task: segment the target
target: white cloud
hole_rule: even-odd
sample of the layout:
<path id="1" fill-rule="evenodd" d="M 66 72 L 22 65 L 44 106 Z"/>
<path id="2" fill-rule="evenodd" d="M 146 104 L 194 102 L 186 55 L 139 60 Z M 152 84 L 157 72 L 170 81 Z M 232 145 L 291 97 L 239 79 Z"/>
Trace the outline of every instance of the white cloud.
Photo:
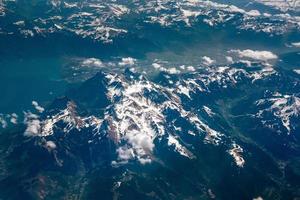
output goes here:
<path id="1" fill-rule="evenodd" d="M 170 74 L 179 74 L 181 71 L 178 69 L 174 67 L 168 68 L 161 66 L 161 64 L 156 63 L 152 63 L 152 66 L 156 69 L 160 71 L 166 72 Z M 181 70 L 183 67 L 184 66 L 180 66 Z"/>
<path id="2" fill-rule="evenodd" d="M 137 131 L 130 131 L 132 132 L 127 132 L 127 134 L 125 138 L 128 139 L 126 140 L 139 151 L 143 154 L 147 154 L 147 152 L 151 152 L 154 146 L 151 136 L 152 135 L 142 134 L 141 134 Z M 147 132 L 149 131 L 147 130 L 143 130 Z M 147 126 L 149 125 L 144 125 Z M 148 130 L 151 131 L 153 130 Z"/>
<path id="3" fill-rule="evenodd" d="M 268 13 L 263 13 L 263 16 L 266 17 L 271 17 L 272 15 Z"/>
<path id="4" fill-rule="evenodd" d="M 254 198 L 252 199 L 254 200 L 263 200 L 263 198 L 259 196 L 260 197 Z"/>
<path id="5" fill-rule="evenodd" d="M 7 123 L 5 119 L 4 119 L 2 115 L 0 115 L 0 124 L 2 128 L 6 128 L 7 127 Z"/>
<path id="6" fill-rule="evenodd" d="M 179 70 L 174 67 L 170 68 L 169 67 L 166 71 L 171 74 L 178 74 L 181 72 Z"/>
<path id="7" fill-rule="evenodd" d="M 157 63 L 152 63 L 152 66 L 156 69 L 160 69 L 161 67 L 161 65 Z"/>
<path id="8" fill-rule="evenodd" d="M 44 108 L 39 105 L 36 101 L 32 101 L 32 104 L 37 111 L 41 113 L 44 112 Z"/>
<path id="9" fill-rule="evenodd" d="M 19 26 L 25 26 L 25 22 L 23 21 L 19 21 L 12 23 L 16 25 Z"/>
<path id="10" fill-rule="evenodd" d="M 100 60 L 96 58 L 88 58 L 84 60 L 83 60 L 81 64 L 81 66 L 92 67 L 96 67 L 100 68 L 104 66 L 101 60 Z"/>
<path id="11" fill-rule="evenodd" d="M 7 128 L 10 121 L 11 124 L 17 124 L 18 122 L 18 115 L 16 113 L 8 114 L 4 114 L 0 113 L 0 127 L 5 128 Z"/>
<path id="12" fill-rule="evenodd" d="M 264 61 L 273 60 L 279 58 L 275 54 L 269 51 L 262 51 L 246 49 L 247 50 L 232 50 L 228 52 L 236 54 L 238 57 L 242 58 L 246 58 L 255 60 Z"/>
<path id="13" fill-rule="evenodd" d="M 132 148 L 128 148 L 127 146 L 125 147 L 119 147 L 116 151 L 118 154 L 118 159 L 124 161 L 124 160 L 127 161 L 133 158 L 134 158 L 134 153 Z"/>
<path id="14" fill-rule="evenodd" d="M 251 10 L 246 13 L 246 14 L 250 16 L 256 17 L 261 15 L 261 13 L 257 10 Z"/>
<path id="15" fill-rule="evenodd" d="M 47 141 L 45 146 L 46 146 L 47 149 L 52 150 L 56 149 L 57 146 L 56 145 L 53 141 Z"/>
<path id="16" fill-rule="evenodd" d="M 295 47 L 300 48 L 300 42 L 295 42 L 293 43 L 290 44 Z"/>
<path id="17" fill-rule="evenodd" d="M 122 66 L 127 66 L 125 65 L 131 66 L 135 64 L 136 60 L 136 59 L 129 57 L 125 58 L 122 58 L 121 62 L 119 62 L 119 65 Z"/>
<path id="18" fill-rule="evenodd" d="M 38 116 L 29 112 L 27 113 L 25 113 L 25 117 L 24 122 L 27 126 L 27 127 L 24 133 L 25 136 L 35 136 L 39 134 L 40 132 L 41 127 L 40 123 L 40 119 L 39 121 Z"/>
<path id="19" fill-rule="evenodd" d="M 38 119 L 33 119 L 35 120 L 31 120 L 27 122 L 27 127 L 24 133 L 25 136 L 35 136 L 39 134 L 40 132 L 40 127 L 41 129 L 40 122 Z"/>
<path id="20" fill-rule="evenodd" d="M 233 58 L 230 56 L 226 56 L 226 61 L 231 64 L 233 63 Z"/>
<path id="21" fill-rule="evenodd" d="M 18 117 L 19 116 L 15 113 L 12 113 L 11 115 L 10 122 L 13 124 L 17 124 L 18 122 L 17 123 Z"/>
<path id="22" fill-rule="evenodd" d="M 151 137 L 148 135 L 141 134 L 136 131 L 127 132 L 125 139 L 128 143 L 128 145 L 123 146 L 119 147 L 116 151 L 118 155 L 118 162 L 124 164 L 131 160 L 135 158 L 142 164 L 152 163 L 151 162 L 151 160 L 148 155 L 153 150 L 154 146 L 154 144 Z"/>
<path id="23" fill-rule="evenodd" d="M 195 68 L 192 66 L 188 66 L 185 68 L 189 71 L 195 71 Z"/>
<path id="24" fill-rule="evenodd" d="M 202 59 L 202 63 L 205 65 L 210 65 L 214 63 L 216 61 L 207 56 L 203 56 Z"/>
<path id="25" fill-rule="evenodd" d="M 196 70 L 195 67 L 190 65 L 190 66 L 189 66 L 182 65 L 178 67 L 182 70 L 185 70 L 193 72 Z"/>

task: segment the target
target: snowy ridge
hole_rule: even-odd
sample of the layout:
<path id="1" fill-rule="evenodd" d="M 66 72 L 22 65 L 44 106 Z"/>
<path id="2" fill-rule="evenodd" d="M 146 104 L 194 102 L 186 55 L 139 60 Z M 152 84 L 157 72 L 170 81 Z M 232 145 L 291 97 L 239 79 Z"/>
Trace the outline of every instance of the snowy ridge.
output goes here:
<path id="1" fill-rule="evenodd" d="M 154 139 L 158 139 L 160 142 L 164 136 L 168 134 L 168 145 L 174 147 L 177 152 L 186 157 L 190 158 L 194 157 L 190 151 L 184 147 L 178 139 L 170 134 L 172 131 L 175 135 L 177 130 L 169 130 L 167 127 L 169 123 L 163 114 L 167 109 L 175 110 L 182 115 L 180 116 L 186 119 L 200 131 L 202 132 L 206 132 L 207 141 L 211 141 L 211 143 L 216 143 L 214 140 L 219 139 L 218 137 L 219 133 L 210 128 L 205 124 L 194 114 L 183 109 L 181 105 L 180 98 L 169 90 L 151 82 L 140 76 L 138 81 L 133 79 L 129 84 L 126 82 L 120 82 L 117 85 L 114 80 L 112 83 L 113 87 L 109 87 L 109 96 L 112 100 L 113 104 L 108 110 L 110 111 L 105 114 L 105 120 L 108 120 L 110 125 L 109 129 L 111 135 L 121 143 L 124 139 L 126 141 L 125 145 L 120 147 L 118 151 L 119 155 L 119 162 L 126 162 L 131 159 L 137 158 L 142 164 L 151 162 L 151 153 L 155 145 Z M 145 93 L 161 94 L 165 99 L 164 103 L 159 104 L 154 101 L 145 95 Z M 111 112 L 114 112 L 114 118 L 111 117 Z M 108 78 L 112 79 L 116 78 L 109 75 Z M 123 89 L 120 91 L 120 84 Z M 115 85 L 119 86 L 117 89 Z"/>
<path id="2" fill-rule="evenodd" d="M 224 89 L 232 87 L 240 83 L 245 79 L 251 80 L 253 83 L 257 80 L 261 80 L 267 77 L 277 74 L 276 70 L 270 64 L 266 63 L 262 63 L 260 68 L 256 70 L 248 70 L 248 67 L 246 63 L 246 68 L 237 68 L 229 66 L 215 66 L 203 68 L 200 73 L 195 73 L 193 77 L 181 80 L 176 83 L 177 87 L 177 93 L 183 94 L 189 97 L 194 93 L 198 91 L 203 92 L 210 92 L 212 85 L 219 87 Z M 249 64 L 251 65 L 251 61 Z"/>
<path id="3" fill-rule="evenodd" d="M 46 119 L 41 119 L 38 115 L 30 113 L 25 113 L 25 120 L 24 120 L 27 125 L 27 129 L 26 129 L 24 134 L 27 136 L 37 136 L 41 137 L 48 136 L 54 134 L 55 129 L 59 129 L 62 128 L 58 125 L 61 121 L 64 125 L 61 130 L 66 134 L 75 129 L 79 131 L 83 128 L 87 128 L 91 126 L 95 128 L 99 128 L 99 123 L 100 125 L 102 121 L 93 116 L 88 116 L 90 117 L 83 118 L 77 115 L 75 102 L 69 101 L 65 109 L 61 110 L 57 113 L 46 117 Z"/>
<path id="4" fill-rule="evenodd" d="M 243 157 L 242 156 L 243 150 L 240 146 L 235 143 L 232 144 L 232 149 L 229 150 L 229 154 L 234 158 L 235 162 L 238 167 L 243 167 L 245 163 L 245 161 Z"/>
<path id="5" fill-rule="evenodd" d="M 49 1 L 44 5 L 50 7 L 46 17 L 33 19 L 32 25 L 21 25 L 12 20 L 11 24 L 16 28 L 12 29 L 2 30 L 5 34 L 18 32 L 25 37 L 33 37 L 36 35 L 47 36 L 45 35 L 58 32 L 71 33 L 79 36 L 82 38 L 88 38 L 95 41 L 100 41 L 106 43 L 112 42 L 114 38 L 120 35 L 130 33 L 141 19 L 146 23 L 157 23 L 163 26 L 180 26 L 182 25 L 190 27 L 199 22 L 208 24 L 210 26 L 216 26 L 224 24 L 230 24 L 236 26 L 237 29 L 246 30 L 252 30 L 258 32 L 264 32 L 270 34 L 281 34 L 289 31 L 293 29 L 299 29 L 300 20 L 299 17 L 290 16 L 289 14 L 265 15 L 256 10 L 246 11 L 235 6 L 200 0 L 184 0 L 176 1 L 172 0 L 166 1 L 152 1 L 143 2 L 134 1 L 130 2 L 118 1 L 107 1 L 103 2 L 94 0 L 95 1 L 69 3 L 65 1 Z M 4 17 L 7 0 L 0 5 L 0 16 Z M 128 21 L 128 16 L 135 16 L 133 23 Z M 19 4 L 16 1 L 12 3 Z M 130 24 L 135 25 L 132 28 Z"/>
<path id="6" fill-rule="evenodd" d="M 5 14 L 5 7 L 3 6 L 5 6 L 3 2 L 1 0 L 0 3 L 0 16 L 4 16 Z M 1 29 L 0 28 L 0 30 L 1 30 Z"/>
<path id="7" fill-rule="evenodd" d="M 86 142 L 91 145 L 96 143 L 100 140 L 107 138 L 115 142 L 117 158 L 111 164 L 116 165 L 126 164 L 131 161 L 137 161 L 142 164 L 151 163 L 155 158 L 154 150 L 158 144 L 166 143 L 168 149 L 173 151 L 184 157 L 191 159 L 195 158 L 192 152 L 186 144 L 181 135 L 183 129 L 191 137 L 204 138 L 203 142 L 207 144 L 218 145 L 222 143 L 223 134 L 209 126 L 198 113 L 186 110 L 182 105 L 181 99 L 183 94 L 179 92 L 180 87 L 173 89 L 163 87 L 148 80 L 144 77 L 128 70 L 124 75 L 105 73 L 104 79 L 107 89 L 106 95 L 111 103 L 105 108 L 103 117 L 91 115 L 83 117 L 78 115 L 76 104 L 72 101 L 68 101 L 65 108 L 43 117 L 44 113 L 49 111 L 43 109 L 36 103 L 33 104 L 41 114 L 25 113 L 25 123 L 27 127 L 24 134 L 31 137 L 50 137 L 54 136 L 58 133 L 63 133 L 67 138 L 68 134 L 77 133 L 88 134 L 89 141 Z M 185 120 L 188 124 L 188 128 L 176 123 L 177 120 Z M 50 146 L 57 148 L 53 140 Z M 177 114 L 169 116 L 168 112 L 177 113 Z M 196 83 L 197 79 L 189 82 Z"/>
<path id="8" fill-rule="evenodd" d="M 122 74 L 101 72 L 100 76 L 95 76 L 103 85 L 103 94 L 98 94 L 106 97 L 109 103 L 104 109 L 103 114 L 95 113 L 80 116 L 77 112 L 77 107 L 75 102 L 71 100 L 67 102 L 64 108 L 53 113 L 45 115 L 48 111 L 34 101 L 32 103 L 39 114 L 25 113 L 25 123 L 27 127 L 24 134 L 30 136 L 48 137 L 60 132 L 65 134 L 80 133 L 88 134 L 89 144 L 93 145 L 106 138 L 108 138 L 115 143 L 117 158 L 113 161 L 114 165 L 124 164 L 134 160 L 142 164 L 151 163 L 155 158 L 155 152 L 157 144 L 167 144 L 167 148 L 190 160 L 196 157 L 183 138 L 182 133 L 194 138 L 203 138 L 203 143 L 217 146 L 223 143 L 223 139 L 227 138 L 218 127 L 212 127 L 207 122 L 207 117 L 214 118 L 216 114 L 207 106 L 199 105 L 199 108 L 191 109 L 185 106 L 201 94 L 210 95 L 215 91 L 227 90 L 245 82 L 251 83 L 277 73 L 270 64 L 262 62 L 260 66 L 253 69 L 246 65 L 237 68 L 232 66 L 207 66 L 191 73 L 185 74 L 176 74 L 166 71 L 161 72 L 165 78 L 162 83 L 156 83 L 135 72 L 134 68 L 125 70 Z M 98 69 L 104 65 L 99 59 L 90 58 L 81 62 L 85 67 L 94 66 Z M 242 157 L 238 158 L 242 152 L 237 146 L 235 150 L 228 150 L 229 154 L 233 157 L 239 167 L 243 167 L 241 163 Z M 126 65 L 130 66 L 135 63 L 135 59 L 121 59 Z M 207 113 L 203 117 L 199 110 L 203 110 Z M 287 108 L 285 115 L 290 116 Z M 184 125 L 177 121 L 186 121 Z M 171 79 L 175 75 L 178 79 Z M 236 144 L 233 140 L 231 144 Z"/>
<path id="9" fill-rule="evenodd" d="M 191 26 L 201 20 L 210 26 L 215 26 L 227 23 L 236 25 L 240 29 L 257 31 L 258 32 L 281 34 L 292 28 L 299 28 L 299 20 L 297 17 L 293 17 L 289 15 L 264 15 L 256 10 L 246 11 L 233 5 L 222 4 L 210 1 L 198 0 L 187 0 L 183 1 L 150 1 L 145 5 L 141 5 L 139 10 L 146 11 L 150 14 L 148 22 L 161 24 L 163 26 L 170 26 L 175 25 L 179 22 L 184 22 L 187 26 Z M 285 20 L 285 24 L 281 22 Z M 257 20 L 259 19 L 265 19 L 263 20 Z"/>
<path id="10" fill-rule="evenodd" d="M 272 115 L 281 122 L 282 126 L 284 126 L 288 134 L 295 128 L 290 121 L 294 118 L 298 118 L 300 115 L 300 99 L 298 96 L 292 95 L 283 95 L 279 93 L 275 93 L 274 95 L 269 98 L 261 99 L 256 102 L 256 104 L 259 108 L 263 108 L 255 115 L 258 117 L 262 119 L 262 123 L 266 126 L 271 128 L 275 128 L 277 122 L 273 119 L 269 119 L 267 118 L 268 114 Z"/>
<path id="11" fill-rule="evenodd" d="M 268 6 L 270 6 L 285 12 L 290 10 L 295 11 L 300 11 L 300 2 L 297 0 L 254 0 L 260 3 L 264 4 Z"/>

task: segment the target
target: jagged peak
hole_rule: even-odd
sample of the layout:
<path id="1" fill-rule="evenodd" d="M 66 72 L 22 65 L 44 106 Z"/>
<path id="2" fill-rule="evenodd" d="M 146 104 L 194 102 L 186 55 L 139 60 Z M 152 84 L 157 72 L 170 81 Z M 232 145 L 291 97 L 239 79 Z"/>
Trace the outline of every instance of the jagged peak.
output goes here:
<path id="1" fill-rule="evenodd" d="M 77 111 L 77 107 L 75 102 L 66 98 L 55 100 L 63 105 L 58 112 L 44 112 L 50 114 L 44 118 L 39 116 L 29 117 L 26 122 L 29 130 L 34 126 L 36 130 L 34 134 L 25 134 L 28 136 L 48 137 L 61 131 L 65 134 L 73 132 L 84 132 L 94 137 L 94 140 L 89 141 L 90 144 L 97 143 L 99 139 L 108 138 L 114 142 L 116 147 L 117 159 L 112 163 L 117 164 L 126 163 L 132 160 L 136 160 L 142 164 L 150 163 L 154 156 L 155 142 L 162 142 L 167 139 L 168 146 L 184 157 L 192 159 L 196 156 L 183 144 L 177 131 L 182 128 L 174 129 L 170 129 L 170 124 L 175 123 L 166 116 L 167 110 L 172 110 L 181 113 L 177 116 L 186 120 L 193 128 L 189 131 L 193 137 L 204 135 L 204 142 L 216 145 L 220 144 L 222 134 L 211 128 L 198 117 L 199 113 L 195 113 L 185 110 L 183 106 L 177 89 L 173 90 L 161 86 L 145 78 L 131 79 L 126 79 L 126 75 L 101 72 L 89 80 L 84 84 L 84 88 L 91 92 L 96 88 L 105 86 L 101 95 L 106 96 L 110 104 L 105 107 L 103 117 L 89 114 L 86 116 L 80 116 Z M 132 74 L 136 77 L 140 77 L 140 75 Z M 83 87 L 79 87 L 81 92 Z M 157 95 L 156 99 L 152 95 Z M 91 88 L 86 87 L 91 85 Z"/>
<path id="2" fill-rule="evenodd" d="M 266 98 L 257 100 L 256 104 L 259 108 L 263 108 L 257 112 L 256 116 L 262 119 L 262 123 L 266 126 L 271 128 L 275 126 L 276 122 L 275 123 L 275 119 L 279 119 L 280 120 L 282 125 L 286 130 L 288 134 L 296 127 L 293 127 L 291 123 L 292 118 L 295 118 L 300 116 L 300 98 L 296 95 L 283 94 L 276 92 L 268 95 Z M 276 118 L 274 119 L 268 119 L 267 114 L 271 114 Z"/>

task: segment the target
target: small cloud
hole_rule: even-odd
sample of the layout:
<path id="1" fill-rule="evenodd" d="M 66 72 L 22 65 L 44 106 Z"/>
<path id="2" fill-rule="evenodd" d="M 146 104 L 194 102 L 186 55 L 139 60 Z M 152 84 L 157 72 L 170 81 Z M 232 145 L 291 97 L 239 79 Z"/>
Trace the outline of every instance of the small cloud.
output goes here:
<path id="1" fill-rule="evenodd" d="M 169 68 L 165 71 L 168 72 L 170 74 L 178 74 L 181 72 L 179 70 L 174 67 L 170 68 Z"/>
<path id="2" fill-rule="evenodd" d="M 152 66 L 156 69 L 160 71 L 166 72 L 170 74 L 179 74 L 181 71 L 174 67 L 168 68 L 161 66 L 161 64 L 156 63 L 152 63 Z M 182 69 L 182 65 L 180 68 Z"/>
<path id="3" fill-rule="evenodd" d="M 233 58 L 230 56 L 226 56 L 226 61 L 231 64 L 233 63 Z"/>
<path id="4" fill-rule="evenodd" d="M 45 109 L 39 105 L 36 101 L 32 101 L 32 104 L 37 111 L 41 113 L 44 112 Z"/>
<path id="5" fill-rule="evenodd" d="M 10 122 L 13 124 L 17 124 L 18 122 L 17 123 L 18 117 L 19 116 L 15 113 L 12 113 L 11 115 Z"/>
<path id="6" fill-rule="evenodd" d="M 191 72 L 195 71 L 195 68 L 193 66 L 188 66 L 186 67 L 187 71 L 193 71 Z"/>
<path id="7" fill-rule="evenodd" d="M 127 146 L 125 147 L 120 147 L 116 150 L 118 154 L 118 160 L 127 161 L 134 158 L 134 152 L 132 148 L 128 148 Z"/>
<path id="8" fill-rule="evenodd" d="M 178 67 L 180 68 L 179 69 L 188 71 L 192 72 L 196 71 L 195 67 L 191 66 L 188 66 L 182 65 Z"/>
<path id="9" fill-rule="evenodd" d="M 152 63 L 152 66 L 156 69 L 160 69 L 161 67 L 161 65 L 157 63 Z"/>
<path id="10" fill-rule="evenodd" d="M 202 62 L 203 64 L 208 66 L 209 65 L 213 64 L 213 63 L 216 61 L 207 56 L 203 56 L 202 58 Z"/>
<path id="11" fill-rule="evenodd" d="M 81 66 L 91 67 L 95 67 L 100 68 L 104 66 L 104 65 L 101 60 L 100 60 L 96 58 L 88 58 L 84 60 L 83 60 L 81 64 Z"/>
<path id="12" fill-rule="evenodd" d="M 131 66 L 135 64 L 136 60 L 136 59 L 129 57 L 125 58 L 122 58 L 121 62 L 119 62 L 119 65 L 122 66 Z"/>
<path id="13" fill-rule="evenodd" d="M 263 198 L 259 196 L 260 197 L 254 198 L 252 199 L 254 200 L 263 200 Z"/>
<path id="14" fill-rule="evenodd" d="M 41 127 L 40 122 L 40 120 L 39 120 L 37 115 L 33 114 L 30 112 L 26 113 L 25 112 L 25 117 L 24 122 L 27 126 L 27 127 L 24 133 L 25 136 L 35 136 L 39 134 L 40 132 Z"/>
<path id="15" fill-rule="evenodd" d="M 24 133 L 25 136 L 35 136 L 39 134 L 40 132 L 40 127 L 41 129 L 40 122 L 38 119 L 34 119 L 36 120 L 31 120 L 27 122 L 27 127 Z"/>
<path id="16" fill-rule="evenodd" d="M 52 150 L 56 149 L 57 146 L 56 145 L 53 141 L 47 141 L 45 145 L 45 146 L 48 150 Z"/>
<path id="17" fill-rule="evenodd" d="M 16 113 L 8 114 L 4 114 L 0 113 L 0 127 L 2 127 L 4 129 L 8 127 L 10 121 L 11 124 L 17 124 L 18 122 L 18 115 Z"/>
<path id="18" fill-rule="evenodd" d="M 247 15 L 255 17 L 259 16 L 262 14 L 257 10 L 251 10 L 247 12 Z"/>
<path id="19" fill-rule="evenodd" d="M 16 21 L 18 22 L 14 22 L 13 24 L 19 26 L 25 26 L 25 22 L 23 21 Z"/>
<path id="20" fill-rule="evenodd" d="M 295 42 L 290 44 L 293 46 L 294 47 L 300 48 L 300 42 Z"/>
<path id="21" fill-rule="evenodd" d="M 2 128 L 6 128 L 7 126 L 7 122 L 1 114 L 0 117 L 0 124 Z"/>

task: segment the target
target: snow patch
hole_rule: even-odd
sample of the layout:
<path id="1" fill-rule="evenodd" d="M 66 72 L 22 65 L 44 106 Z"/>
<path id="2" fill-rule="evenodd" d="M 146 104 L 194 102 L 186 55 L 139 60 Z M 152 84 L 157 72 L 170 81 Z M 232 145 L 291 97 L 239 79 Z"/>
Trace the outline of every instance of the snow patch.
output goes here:
<path id="1" fill-rule="evenodd" d="M 233 142 L 232 147 L 229 151 L 229 154 L 234 158 L 235 162 L 238 167 L 243 167 L 245 163 L 245 161 L 243 157 L 242 156 L 243 150 L 240 146 L 235 143 L 234 144 Z"/>
<path id="2" fill-rule="evenodd" d="M 300 69 L 294 69 L 293 71 L 297 74 L 299 74 L 300 76 Z"/>

